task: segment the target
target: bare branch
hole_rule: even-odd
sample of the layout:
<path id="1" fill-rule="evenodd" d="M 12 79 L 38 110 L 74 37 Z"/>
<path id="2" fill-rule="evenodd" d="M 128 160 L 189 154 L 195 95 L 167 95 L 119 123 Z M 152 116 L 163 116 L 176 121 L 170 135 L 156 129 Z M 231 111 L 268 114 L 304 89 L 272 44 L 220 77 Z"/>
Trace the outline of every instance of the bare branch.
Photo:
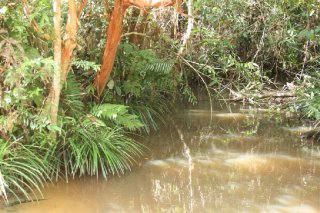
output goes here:
<path id="1" fill-rule="evenodd" d="M 132 35 L 136 35 L 141 36 L 148 37 L 146 34 L 137 32 L 127 32 L 129 33 L 122 34 L 121 38 L 122 37 L 124 37 Z"/>

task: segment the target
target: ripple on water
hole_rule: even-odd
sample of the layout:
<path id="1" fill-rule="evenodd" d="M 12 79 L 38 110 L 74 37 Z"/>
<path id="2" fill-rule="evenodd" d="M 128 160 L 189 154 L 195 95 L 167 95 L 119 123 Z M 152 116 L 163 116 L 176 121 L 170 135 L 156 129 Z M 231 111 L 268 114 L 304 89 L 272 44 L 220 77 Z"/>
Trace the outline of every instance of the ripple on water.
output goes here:
<path id="1" fill-rule="evenodd" d="M 284 171 L 289 169 L 293 171 L 294 170 L 303 168 L 307 170 L 311 166 L 313 166 L 315 162 L 311 161 L 313 160 L 304 159 L 297 157 L 288 156 L 284 154 L 269 153 L 267 154 L 254 154 L 248 153 L 242 154 L 240 152 L 237 156 L 225 159 L 224 161 L 224 165 L 238 170 L 242 170 L 251 172 L 255 173 L 260 172 L 267 172 Z"/>
<path id="2" fill-rule="evenodd" d="M 151 161 L 147 161 L 144 165 L 148 167 L 153 167 L 166 168 L 170 167 L 170 164 L 167 162 L 163 160 L 149 160 Z"/>
<path id="3" fill-rule="evenodd" d="M 187 159 L 180 158 L 174 157 L 176 158 L 172 157 L 171 158 L 167 158 L 165 161 L 170 163 L 171 164 L 182 167 L 186 167 L 190 164 L 189 163 Z"/>
<path id="4" fill-rule="evenodd" d="M 300 204 L 302 205 L 290 206 L 273 205 L 269 205 L 265 207 L 266 208 L 262 210 L 262 213 L 298 213 L 319 213 L 319 211 L 311 206 L 304 204 Z"/>
<path id="5" fill-rule="evenodd" d="M 296 127 L 282 127 L 282 129 L 283 129 L 291 133 L 291 134 L 298 135 L 299 135 L 303 133 L 311 130 L 311 127 L 303 126 L 300 126 Z"/>
<path id="6" fill-rule="evenodd" d="M 257 154 L 244 154 L 237 157 L 225 160 L 225 165 L 232 167 L 234 167 L 240 169 L 248 169 L 254 171 L 260 170 L 258 169 L 260 168 L 264 168 L 264 167 L 268 162 L 266 156 Z"/>
<path id="7" fill-rule="evenodd" d="M 299 199 L 291 195 L 281 195 L 277 197 L 276 198 L 276 202 L 279 204 L 270 204 L 263 206 L 262 211 L 264 213 L 278 213 L 282 212 L 295 213 L 319 213 L 319 211 L 315 208 L 307 204 L 301 203 L 301 201 L 299 201 Z"/>
<path id="8" fill-rule="evenodd" d="M 188 167 L 189 163 L 186 159 L 175 157 L 171 157 L 166 159 L 160 160 L 150 160 L 145 163 L 144 166 L 151 168 L 167 169 L 170 168 L 184 168 Z"/>
<path id="9" fill-rule="evenodd" d="M 314 157 L 320 159 L 320 146 L 315 146 L 317 147 L 311 147 L 313 148 L 308 147 L 304 147 L 302 148 L 302 152 L 312 157 Z"/>
<path id="10" fill-rule="evenodd" d="M 241 147 L 245 146 L 250 147 L 253 145 L 256 145 L 260 143 L 262 139 L 256 136 L 248 136 L 240 134 L 237 134 L 230 133 L 226 134 L 219 134 L 221 135 L 209 134 L 200 136 L 200 141 L 202 142 L 211 143 L 212 145 L 212 151 L 217 153 L 223 151 L 223 150 L 217 148 L 216 145 L 226 145 L 235 146 L 235 148 L 240 146 Z"/>
<path id="11" fill-rule="evenodd" d="M 217 113 L 215 114 L 214 115 L 214 116 L 219 118 L 226 119 L 242 120 L 248 117 L 246 114 L 240 113 Z"/>

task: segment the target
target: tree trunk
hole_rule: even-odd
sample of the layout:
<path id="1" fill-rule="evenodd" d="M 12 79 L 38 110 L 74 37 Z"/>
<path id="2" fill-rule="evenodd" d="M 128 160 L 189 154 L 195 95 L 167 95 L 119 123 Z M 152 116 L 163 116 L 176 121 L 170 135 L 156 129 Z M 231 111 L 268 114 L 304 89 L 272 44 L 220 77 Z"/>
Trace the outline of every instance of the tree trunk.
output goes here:
<path id="1" fill-rule="evenodd" d="M 68 71 L 71 65 L 71 58 L 73 51 L 74 50 L 76 46 L 77 30 L 77 9 L 75 0 L 70 0 L 68 1 L 69 11 L 68 18 L 66 27 L 66 31 L 65 35 L 63 39 L 63 45 L 61 59 L 62 64 L 61 69 L 61 80 L 64 82 L 66 79 Z"/>
<path id="2" fill-rule="evenodd" d="M 62 43 L 61 40 L 61 0 L 54 0 L 54 29 L 55 33 L 54 42 L 54 57 L 55 67 L 52 85 L 46 104 L 46 112 L 49 112 L 50 118 L 52 124 L 56 124 L 57 122 L 58 111 L 61 91 L 63 85 L 66 80 L 69 69 L 70 69 L 72 54 L 76 46 L 77 33 L 78 27 L 78 20 L 80 16 L 81 12 L 86 4 L 87 0 L 81 0 L 78 7 L 77 6 L 75 0 L 69 0 L 68 5 L 69 9 L 65 35 Z"/>
<path id="3" fill-rule="evenodd" d="M 123 21 L 124 15 L 128 6 L 123 0 L 116 0 L 110 19 L 109 25 L 107 29 L 106 36 L 106 43 L 104 52 L 102 60 L 101 69 L 97 75 L 94 83 L 99 97 L 100 96 L 107 82 L 109 76 L 112 70 L 112 69 L 116 55 L 118 45 L 120 41 L 122 31 Z"/>
<path id="4" fill-rule="evenodd" d="M 187 29 L 182 39 L 182 45 L 179 50 L 178 53 L 178 55 L 179 57 L 184 55 L 185 48 L 189 39 L 190 38 L 194 23 L 194 19 L 192 15 L 193 15 L 192 10 L 192 6 L 193 2 L 192 0 L 188 0 L 187 4 L 188 10 L 188 22 Z"/>
<path id="5" fill-rule="evenodd" d="M 59 100 L 61 89 L 61 72 L 60 74 L 61 66 L 61 0 L 54 0 L 53 4 L 54 14 L 53 20 L 54 24 L 54 60 L 55 66 L 53 80 L 52 87 L 48 99 L 50 100 L 49 105 L 50 103 L 50 119 L 52 124 L 56 124 L 57 122 L 57 117 L 59 104 Z"/>
<path id="6" fill-rule="evenodd" d="M 102 92 L 106 85 L 108 79 L 112 70 L 114 62 L 116 56 L 117 48 L 119 44 L 122 32 L 123 21 L 126 9 L 130 6 L 135 6 L 141 9 L 146 9 L 156 7 L 165 7 L 174 5 L 177 2 L 181 2 L 181 0 L 116 0 L 111 16 L 108 28 L 106 34 L 106 43 L 101 66 L 100 70 L 97 75 L 94 82 L 97 92 L 99 97 L 102 93 Z M 178 8 L 182 5 L 177 4 Z"/>

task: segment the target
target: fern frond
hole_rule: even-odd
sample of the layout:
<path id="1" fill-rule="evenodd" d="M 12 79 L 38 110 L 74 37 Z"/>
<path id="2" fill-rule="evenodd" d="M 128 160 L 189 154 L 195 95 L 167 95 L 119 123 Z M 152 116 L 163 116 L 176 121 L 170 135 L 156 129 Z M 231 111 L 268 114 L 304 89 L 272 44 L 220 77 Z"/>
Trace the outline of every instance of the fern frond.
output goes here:
<path id="1" fill-rule="evenodd" d="M 113 122 L 117 125 L 121 126 L 131 131 L 136 130 L 143 127 L 144 126 L 142 122 L 140 121 L 138 116 L 133 114 L 130 114 L 127 106 L 115 104 L 100 104 L 102 105 L 97 105 L 92 108 L 91 110 L 91 114 L 101 119 L 108 120 Z"/>
<path id="2" fill-rule="evenodd" d="M 163 62 L 152 63 L 147 65 L 145 69 L 146 72 L 152 72 L 153 74 L 156 73 L 162 75 L 166 74 L 165 75 L 170 73 L 172 69 L 173 63 L 169 61 L 170 62 L 162 61 Z"/>

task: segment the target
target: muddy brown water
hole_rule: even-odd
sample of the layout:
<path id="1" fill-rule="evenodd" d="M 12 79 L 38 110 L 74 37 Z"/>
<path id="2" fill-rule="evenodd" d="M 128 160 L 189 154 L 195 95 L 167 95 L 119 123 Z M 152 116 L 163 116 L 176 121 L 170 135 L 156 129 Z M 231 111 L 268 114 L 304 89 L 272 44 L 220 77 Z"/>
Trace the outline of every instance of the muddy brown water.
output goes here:
<path id="1" fill-rule="evenodd" d="M 106 180 L 87 177 L 73 180 L 68 183 L 60 182 L 48 185 L 44 190 L 45 199 L 37 203 L 28 203 L 0 209 L 0 213 L 93 213 L 172 212 L 251 212 L 280 213 L 287 212 L 294 213 L 313 213 L 320 212 L 320 146 L 307 142 L 301 141 L 298 136 L 299 132 L 309 128 L 295 118 L 288 115 L 267 114 L 264 110 L 239 110 L 239 106 L 216 105 L 211 116 L 208 104 L 204 103 L 197 108 L 185 110 L 178 110 L 174 122 L 169 122 L 157 132 L 145 138 L 143 143 L 151 149 L 146 154 L 143 161 L 131 171 L 120 177 L 111 177 Z"/>

